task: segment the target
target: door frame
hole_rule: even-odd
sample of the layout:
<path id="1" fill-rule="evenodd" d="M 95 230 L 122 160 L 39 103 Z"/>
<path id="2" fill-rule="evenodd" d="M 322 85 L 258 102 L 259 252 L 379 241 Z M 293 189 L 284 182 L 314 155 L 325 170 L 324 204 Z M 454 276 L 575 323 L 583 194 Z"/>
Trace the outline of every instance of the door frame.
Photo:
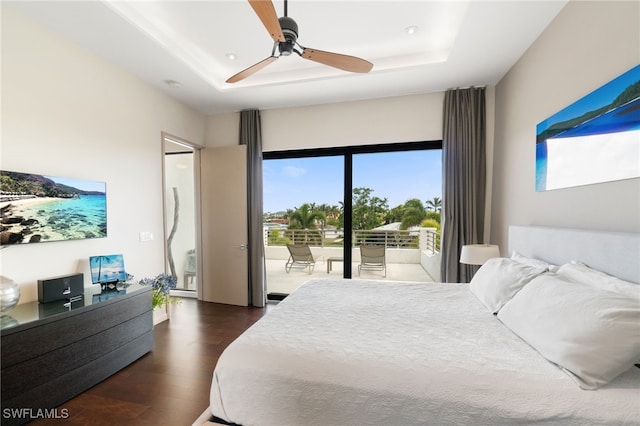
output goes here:
<path id="1" fill-rule="evenodd" d="M 193 150 L 193 171 L 194 187 L 195 233 L 194 238 L 196 254 L 196 291 L 176 290 L 171 290 L 171 295 L 180 297 L 201 299 L 202 289 L 202 238 L 201 207 L 200 190 L 201 186 L 200 179 L 201 172 L 200 163 L 200 151 L 203 147 L 181 138 L 166 132 L 161 132 L 161 142 L 162 184 L 163 216 L 163 236 L 164 270 L 168 275 L 168 257 L 167 236 L 168 212 L 166 210 L 167 195 L 166 186 L 166 165 L 165 158 L 167 153 L 164 142 L 169 141 Z"/>

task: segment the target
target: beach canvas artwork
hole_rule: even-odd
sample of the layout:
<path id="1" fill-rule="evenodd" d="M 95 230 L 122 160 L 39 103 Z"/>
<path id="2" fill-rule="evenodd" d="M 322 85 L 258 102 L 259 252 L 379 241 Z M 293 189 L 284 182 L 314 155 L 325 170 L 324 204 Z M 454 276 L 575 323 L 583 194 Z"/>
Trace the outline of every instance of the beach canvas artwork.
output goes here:
<path id="1" fill-rule="evenodd" d="M 127 276 L 124 264 L 124 259 L 122 254 L 114 254 L 112 255 L 91 256 L 89 260 L 92 282 L 94 284 L 103 284 L 108 283 L 123 282 L 127 280 Z"/>
<path id="2" fill-rule="evenodd" d="M 93 238 L 103 238 L 107 236 L 106 183 L 100 182 L 0 170 L 0 245 L 7 245 Z"/>
<path id="3" fill-rule="evenodd" d="M 536 153 L 536 192 L 640 177 L 640 64 L 545 120 L 537 124 Z"/>

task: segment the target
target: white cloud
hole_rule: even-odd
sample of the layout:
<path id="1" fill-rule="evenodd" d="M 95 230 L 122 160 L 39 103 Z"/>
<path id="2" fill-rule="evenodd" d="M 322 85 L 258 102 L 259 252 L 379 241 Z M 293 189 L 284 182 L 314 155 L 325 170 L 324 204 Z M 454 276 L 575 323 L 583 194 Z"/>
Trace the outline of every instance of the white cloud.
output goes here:
<path id="1" fill-rule="evenodd" d="M 306 169 L 293 166 L 285 166 L 283 169 L 283 174 L 288 177 L 295 178 L 303 176 L 307 173 Z"/>
<path id="2" fill-rule="evenodd" d="M 547 190 L 632 178 L 640 177 L 640 130 L 624 132 L 569 138 L 548 139 L 547 179 Z"/>

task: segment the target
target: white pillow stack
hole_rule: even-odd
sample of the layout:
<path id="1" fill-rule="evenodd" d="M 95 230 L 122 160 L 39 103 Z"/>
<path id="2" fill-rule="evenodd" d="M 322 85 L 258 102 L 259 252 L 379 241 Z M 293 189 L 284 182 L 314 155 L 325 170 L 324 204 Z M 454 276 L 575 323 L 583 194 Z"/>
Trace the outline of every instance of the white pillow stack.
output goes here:
<path id="1" fill-rule="evenodd" d="M 558 269 L 557 273 L 573 281 L 582 283 L 606 290 L 629 295 L 631 297 L 640 298 L 640 285 L 625 281 L 600 271 L 590 268 L 582 262 L 574 261 L 573 262 L 563 265 Z"/>
<path id="2" fill-rule="evenodd" d="M 583 389 L 593 390 L 609 383 L 640 360 L 640 284 L 631 283 L 590 268 L 581 262 L 575 261 L 558 267 L 538 259 L 529 258 L 514 252 L 511 259 L 501 258 L 490 259 L 478 271 L 471 281 L 470 289 L 477 298 L 509 328 L 535 349 L 544 357 L 561 368 Z"/>
<path id="3" fill-rule="evenodd" d="M 558 267 L 543 260 L 529 257 L 523 255 L 517 251 L 513 251 L 511 259 L 523 264 L 531 266 L 541 267 L 545 268 L 550 271 L 554 271 Z"/>
<path id="4" fill-rule="evenodd" d="M 493 313 L 498 312 L 502 306 L 510 300 L 528 283 L 537 276 L 547 271 L 547 266 L 532 266 L 521 263 L 511 259 L 503 258 L 492 258 L 487 261 L 475 274 L 470 283 L 470 289 L 479 300 Z"/>
<path id="5" fill-rule="evenodd" d="M 582 389 L 595 389 L 609 382 L 635 364 L 640 357 L 640 299 L 631 297 L 625 294 L 574 281 L 560 274 L 546 274 L 534 279 L 528 284 L 498 312 L 498 318 L 510 329 L 533 347 L 545 358 L 558 365 L 575 379 Z"/>

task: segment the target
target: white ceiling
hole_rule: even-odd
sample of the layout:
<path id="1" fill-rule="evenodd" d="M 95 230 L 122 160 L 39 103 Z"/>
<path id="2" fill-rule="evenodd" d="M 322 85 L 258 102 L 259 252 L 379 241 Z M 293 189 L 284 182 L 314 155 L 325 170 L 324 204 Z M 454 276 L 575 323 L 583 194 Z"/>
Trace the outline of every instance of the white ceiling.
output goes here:
<path id="1" fill-rule="evenodd" d="M 399 1 L 353 0 L 333 1 L 289 0 L 288 16 L 295 19 L 299 27 L 298 41 L 302 46 L 360 57 L 375 64 L 369 74 L 353 74 L 300 58 L 296 55 L 282 58 L 247 79 L 235 84 L 224 83 L 228 77 L 270 56 L 274 42 L 246 0 L 214 1 L 2 1 L 144 80 L 206 115 L 226 113 L 249 108 L 270 109 L 443 91 L 449 88 L 496 84 L 542 32 L 565 4 L 566 0 L 540 1 Z M 273 1 L 278 17 L 283 15 L 284 1 Z M 418 31 L 410 36 L 404 29 L 417 25 Z M 166 81 L 179 81 L 180 88 L 170 87 Z M 234 62 L 226 57 L 228 53 L 237 54 Z"/>

